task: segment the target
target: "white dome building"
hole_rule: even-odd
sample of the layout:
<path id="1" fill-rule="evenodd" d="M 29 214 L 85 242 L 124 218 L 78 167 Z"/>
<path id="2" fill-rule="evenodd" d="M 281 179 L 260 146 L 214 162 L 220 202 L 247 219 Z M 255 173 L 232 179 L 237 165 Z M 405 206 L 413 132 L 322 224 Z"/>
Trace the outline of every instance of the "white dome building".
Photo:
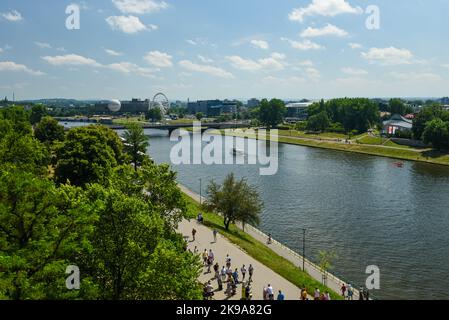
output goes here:
<path id="1" fill-rule="evenodd" d="M 109 101 L 108 105 L 108 109 L 112 112 L 116 112 L 120 111 L 121 107 L 121 104 L 119 100 L 113 100 Z"/>

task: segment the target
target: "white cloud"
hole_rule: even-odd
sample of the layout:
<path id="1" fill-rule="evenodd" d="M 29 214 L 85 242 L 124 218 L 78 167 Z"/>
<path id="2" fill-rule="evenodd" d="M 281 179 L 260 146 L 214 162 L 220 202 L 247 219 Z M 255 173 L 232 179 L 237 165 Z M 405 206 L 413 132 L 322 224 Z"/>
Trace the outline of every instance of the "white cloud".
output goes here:
<path id="1" fill-rule="evenodd" d="M 312 67 L 314 65 L 312 61 L 310 60 L 303 60 L 305 61 L 301 61 L 297 64 L 300 66 L 307 67 Z"/>
<path id="2" fill-rule="evenodd" d="M 93 59 L 84 57 L 84 56 L 73 54 L 66 54 L 68 55 L 52 56 L 45 56 L 41 58 L 50 64 L 56 66 L 88 66 L 99 67 L 102 65 Z"/>
<path id="3" fill-rule="evenodd" d="M 306 68 L 305 73 L 306 77 L 313 81 L 317 81 L 321 78 L 321 74 L 320 74 L 319 70 L 315 69 L 316 68 L 308 67 L 310 68 Z"/>
<path id="4" fill-rule="evenodd" d="M 196 41 L 189 39 L 187 39 L 186 42 L 192 45 L 196 46 L 198 43 Z"/>
<path id="5" fill-rule="evenodd" d="M 209 58 L 202 55 L 197 55 L 198 58 L 201 62 L 206 63 L 213 63 L 214 61 L 214 60 Z"/>
<path id="6" fill-rule="evenodd" d="M 147 62 L 148 63 L 157 67 L 161 67 L 161 68 L 165 67 L 169 67 L 173 66 L 172 60 L 172 56 L 166 53 L 161 52 L 157 51 L 151 51 L 146 54 L 144 58 Z"/>
<path id="7" fill-rule="evenodd" d="M 324 49 L 324 47 L 307 39 L 306 39 L 302 41 L 296 41 L 286 38 L 281 38 L 281 40 L 289 42 L 292 47 L 296 49 L 304 51 L 309 50 L 317 50 Z"/>
<path id="8" fill-rule="evenodd" d="M 317 28 L 309 27 L 306 29 L 301 33 L 301 37 L 305 38 L 316 37 L 327 36 L 331 36 L 344 37 L 348 35 L 348 32 L 335 26 L 331 24 L 327 24 L 325 27 L 321 28 Z"/>
<path id="9" fill-rule="evenodd" d="M 125 62 L 121 62 L 119 63 L 115 63 L 107 65 L 105 67 L 111 70 L 117 71 L 126 74 L 132 74 L 132 73 L 145 77 L 154 78 L 154 72 L 158 70 L 156 70 L 148 68 L 143 68 L 133 63 Z"/>
<path id="10" fill-rule="evenodd" d="M 362 47 L 362 45 L 357 43 L 350 43 L 348 44 L 351 49 L 361 49 Z"/>
<path id="11" fill-rule="evenodd" d="M 437 74 L 429 72 L 410 72 L 406 73 L 396 72 L 391 72 L 389 75 L 393 78 L 397 80 L 404 81 L 417 81 L 422 82 L 437 81 L 441 81 L 441 76 Z"/>
<path id="12" fill-rule="evenodd" d="M 108 49 L 104 49 L 106 53 L 110 55 L 111 56 L 122 56 L 123 54 L 123 53 L 115 51 L 116 50 Z"/>
<path id="13" fill-rule="evenodd" d="M 146 0 L 112 0 L 113 4 L 123 13 L 128 14 L 141 14 L 157 12 L 162 10 L 168 8 L 168 4 L 164 1 Z"/>
<path id="14" fill-rule="evenodd" d="M 35 41 L 37 42 L 34 42 L 35 45 L 42 49 L 49 49 L 53 47 L 51 45 L 47 43 L 41 42 Z"/>
<path id="15" fill-rule="evenodd" d="M 11 22 L 16 22 L 24 20 L 21 14 L 21 13 L 16 10 L 11 10 L 13 11 L 3 13 L 1 14 L 3 18 Z"/>
<path id="16" fill-rule="evenodd" d="M 218 77 L 225 78 L 234 78 L 234 76 L 230 73 L 221 68 L 207 65 L 203 65 L 197 64 L 194 63 L 189 60 L 183 60 L 179 62 L 179 65 L 186 70 L 204 73 Z"/>
<path id="17" fill-rule="evenodd" d="M 253 71 L 264 70 L 269 70 L 276 71 L 284 69 L 284 64 L 281 60 L 285 59 L 285 55 L 280 53 L 272 53 L 270 57 L 257 60 L 257 61 L 249 59 L 245 59 L 239 56 L 227 56 L 226 59 L 231 62 L 231 65 L 235 68 L 241 70 Z"/>
<path id="18" fill-rule="evenodd" d="M 268 50 L 269 49 L 269 45 L 268 42 L 267 42 L 263 40 L 250 40 L 251 44 L 259 48 L 264 50 Z"/>
<path id="19" fill-rule="evenodd" d="M 360 14 L 364 11 L 359 7 L 354 7 L 349 4 L 346 0 L 313 0 L 311 4 L 306 7 L 302 7 L 294 9 L 289 15 L 289 19 L 292 21 L 296 21 L 303 22 L 306 16 L 316 16 L 316 15 L 328 17 L 333 17 L 342 14 Z"/>
<path id="20" fill-rule="evenodd" d="M 389 47 L 387 48 L 372 48 L 367 52 L 362 52 L 361 56 L 372 63 L 378 63 L 382 65 L 398 65 L 405 64 L 422 63 L 422 61 L 416 60 L 412 52 L 406 49 L 400 49 L 393 47 Z"/>
<path id="21" fill-rule="evenodd" d="M 342 72 L 349 75 L 356 76 L 366 75 L 369 73 L 366 70 L 362 69 L 358 69 L 350 67 L 346 67 L 341 69 Z"/>
<path id="22" fill-rule="evenodd" d="M 4 62 L 0 62 L 0 72 L 3 71 L 22 72 L 38 76 L 46 74 L 44 72 L 38 71 L 33 70 L 22 64 L 18 64 L 14 62 L 10 61 L 2 61 Z"/>
<path id="23" fill-rule="evenodd" d="M 151 24 L 149 25 L 145 25 L 141 22 L 139 18 L 134 16 L 111 16 L 107 18 L 106 17 L 106 21 L 110 26 L 113 30 L 119 30 L 125 33 L 132 34 L 137 33 L 141 31 L 151 31 L 159 29 L 157 26 Z"/>

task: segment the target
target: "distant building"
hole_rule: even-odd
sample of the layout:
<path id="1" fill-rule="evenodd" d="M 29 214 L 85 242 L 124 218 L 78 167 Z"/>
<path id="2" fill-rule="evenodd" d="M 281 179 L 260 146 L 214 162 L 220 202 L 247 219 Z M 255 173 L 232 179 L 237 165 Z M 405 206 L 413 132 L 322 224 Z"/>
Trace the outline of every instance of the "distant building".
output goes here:
<path id="1" fill-rule="evenodd" d="M 205 101 L 188 102 L 187 109 L 188 114 L 195 114 L 200 112 L 209 117 L 217 117 L 223 114 L 227 114 L 236 112 L 237 108 L 237 101 L 231 101 L 227 100 L 223 101 L 219 100 L 203 100 Z"/>
<path id="2" fill-rule="evenodd" d="M 249 109 L 253 109 L 258 107 L 260 103 L 260 100 L 253 98 L 247 101 L 247 106 Z"/>
<path id="3" fill-rule="evenodd" d="M 383 134 L 390 135 L 394 135 L 399 131 L 405 132 L 409 132 L 413 129 L 413 124 L 412 120 L 405 118 L 398 114 L 394 114 L 389 120 L 383 122 Z"/>
<path id="4" fill-rule="evenodd" d="M 135 114 L 145 113 L 149 110 L 150 104 L 150 99 L 143 100 L 134 98 L 130 101 L 121 101 L 121 105 L 120 110 L 116 114 L 126 114 L 124 113 Z M 112 113 L 109 108 L 109 102 L 99 102 L 94 105 L 94 113 L 99 115 L 104 114 L 110 114 Z"/>
<path id="5" fill-rule="evenodd" d="M 308 107 L 313 103 L 311 102 L 300 102 L 296 103 L 290 103 L 286 105 L 287 111 L 286 122 L 295 123 L 293 122 L 303 121 L 308 119 Z"/>

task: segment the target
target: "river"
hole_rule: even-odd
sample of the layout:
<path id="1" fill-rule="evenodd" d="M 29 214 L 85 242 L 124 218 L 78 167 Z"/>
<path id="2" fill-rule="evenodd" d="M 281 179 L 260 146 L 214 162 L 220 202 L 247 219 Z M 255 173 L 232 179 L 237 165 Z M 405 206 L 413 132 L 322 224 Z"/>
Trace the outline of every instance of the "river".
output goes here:
<path id="1" fill-rule="evenodd" d="M 406 161 L 401 169 L 395 166 L 396 160 L 380 157 L 298 146 L 279 144 L 279 170 L 275 176 L 259 176 L 259 167 L 254 165 L 172 165 L 173 170 L 178 171 L 178 181 L 198 194 L 202 178 L 203 195 L 211 178 L 220 183 L 231 171 L 239 178 L 246 178 L 251 185 L 257 186 L 265 205 L 261 218 L 260 229 L 299 253 L 302 253 L 302 228 L 306 228 L 306 256 L 316 262 L 320 250 L 335 250 L 338 256 L 331 271 L 342 279 L 356 285 L 364 284 L 367 276 L 365 272 L 367 266 L 376 264 L 380 269 L 380 289 L 372 292 L 374 297 L 381 299 L 448 299 L 449 278 L 447 274 L 449 259 L 447 248 L 449 244 L 449 167 Z M 148 152 L 157 163 L 170 163 L 170 151 L 174 144 L 168 137 L 154 130 L 148 130 L 151 144 Z"/>

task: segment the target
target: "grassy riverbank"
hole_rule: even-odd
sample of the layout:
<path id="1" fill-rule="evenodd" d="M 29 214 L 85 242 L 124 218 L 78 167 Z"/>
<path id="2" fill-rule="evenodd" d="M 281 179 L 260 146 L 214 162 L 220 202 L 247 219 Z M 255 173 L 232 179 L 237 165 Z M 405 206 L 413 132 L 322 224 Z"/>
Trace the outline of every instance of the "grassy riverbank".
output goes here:
<path id="1" fill-rule="evenodd" d="M 353 143 L 349 144 L 329 141 L 297 138 L 295 137 L 280 136 L 279 137 L 279 142 L 282 143 L 334 150 L 386 157 L 403 160 L 416 161 L 442 165 L 449 165 L 449 154 L 446 152 L 442 152 L 435 150 L 431 150 L 427 149 L 423 150 L 410 148 L 394 148 L 390 146 L 385 146 Z M 241 134 L 228 131 L 227 135 L 242 136 Z M 248 136 L 251 138 L 255 138 L 255 136 Z"/>
<path id="2" fill-rule="evenodd" d="M 199 211 L 203 212 L 205 225 L 212 229 L 216 229 L 231 242 L 239 247 L 249 255 L 300 288 L 306 287 L 308 293 L 313 295 L 315 288 L 319 288 L 321 292 L 329 291 L 330 295 L 333 300 L 342 300 L 341 296 L 324 286 L 292 263 L 274 252 L 268 247 L 242 231 L 234 225 L 230 225 L 230 230 L 226 230 L 223 225 L 223 218 L 219 215 L 201 210 L 199 203 L 187 195 L 185 197 L 190 217 L 195 218 Z"/>

